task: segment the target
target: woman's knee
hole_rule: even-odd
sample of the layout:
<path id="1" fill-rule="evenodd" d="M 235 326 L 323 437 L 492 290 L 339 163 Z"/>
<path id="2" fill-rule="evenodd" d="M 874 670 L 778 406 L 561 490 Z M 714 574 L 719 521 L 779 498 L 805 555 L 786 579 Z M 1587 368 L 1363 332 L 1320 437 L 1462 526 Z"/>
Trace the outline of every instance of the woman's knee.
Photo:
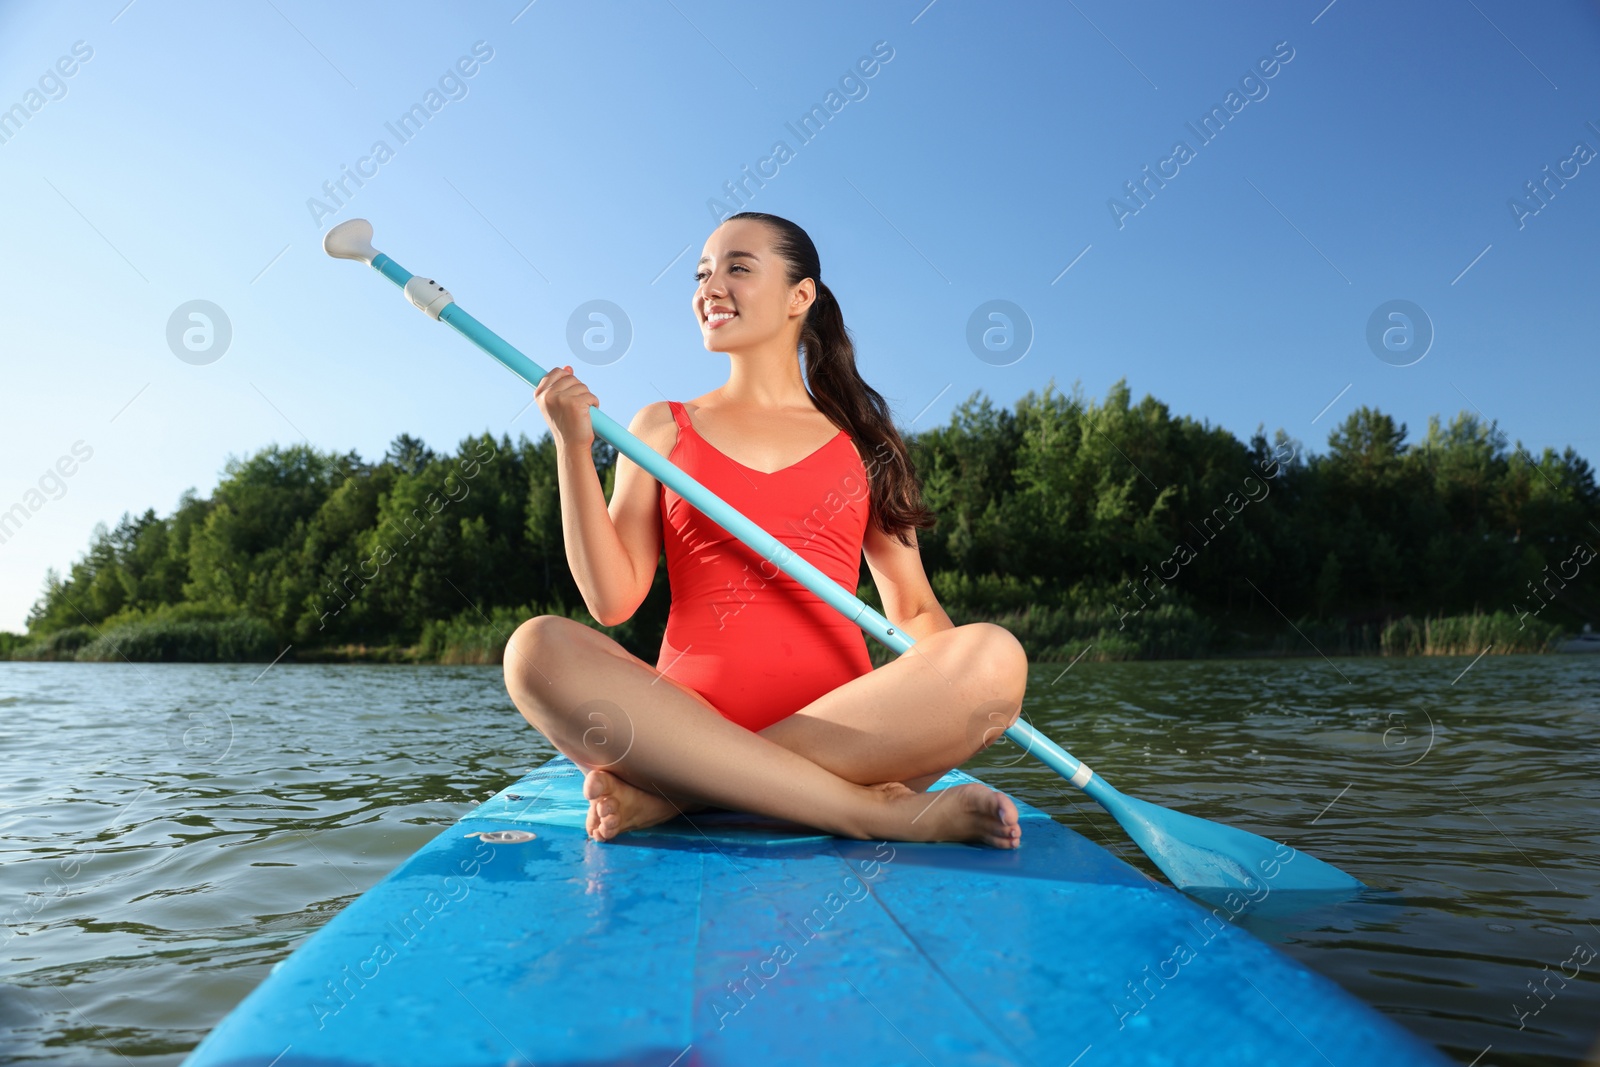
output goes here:
<path id="1" fill-rule="evenodd" d="M 549 685 L 551 681 L 540 665 L 559 662 L 563 648 L 570 647 L 572 639 L 571 627 L 582 625 L 562 616 L 542 615 L 528 619 L 519 626 L 508 641 L 503 658 L 503 669 L 507 685 L 514 698 L 520 693 L 536 691 L 538 684 Z"/>
<path id="2" fill-rule="evenodd" d="M 626 669 L 621 661 L 634 659 L 609 637 L 571 618 L 544 614 L 527 620 L 512 634 L 504 656 L 504 670 L 508 692 L 524 718 L 570 756 L 575 745 L 603 753 L 620 747 L 614 740 L 624 734 L 631 738 L 631 716 L 603 692 L 608 669 Z M 604 765 L 593 752 L 589 762 Z"/>
<path id="3" fill-rule="evenodd" d="M 989 623 L 972 623 L 957 628 L 960 653 L 958 670 L 968 681 L 965 687 L 967 698 L 976 702 L 967 711 L 961 744 L 962 761 L 998 742 L 1020 715 L 1026 685 L 1027 663 L 1026 654 L 1017 638 L 1003 627 Z"/>
<path id="4" fill-rule="evenodd" d="M 967 633 L 974 665 L 984 679 L 986 689 L 1014 696 L 1019 703 L 1027 686 L 1028 663 L 1026 651 L 1017 637 L 1002 626 L 987 622 L 976 622 L 959 628 Z"/>

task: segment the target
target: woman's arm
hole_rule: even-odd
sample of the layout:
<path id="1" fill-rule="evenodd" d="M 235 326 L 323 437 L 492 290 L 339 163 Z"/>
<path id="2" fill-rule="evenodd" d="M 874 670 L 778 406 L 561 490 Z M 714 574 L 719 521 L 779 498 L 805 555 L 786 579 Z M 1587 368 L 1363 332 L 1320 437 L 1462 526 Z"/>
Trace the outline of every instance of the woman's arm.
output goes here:
<path id="1" fill-rule="evenodd" d="M 592 395 L 570 372 L 557 369 L 543 379 L 536 390 L 556 444 L 558 481 L 565 551 L 569 566 L 590 614 L 603 626 L 615 626 L 629 619 L 649 592 L 659 560 L 660 534 L 656 479 L 619 452 L 612 499 L 608 507 L 591 452 L 594 437 L 586 408 L 597 404 Z M 663 455 L 670 450 L 672 440 L 662 441 L 664 426 L 676 429 L 667 404 L 660 402 L 642 408 L 628 429 Z"/>
<path id="2" fill-rule="evenodd" d="M 863 544 L 869 569 L 883 604 L 885 618 L 915 641 L 939 631 L 954 628 L 954 624 L 939 604 L 925 573 L 917 544 L 915 529 L 908 531 L 913 543 L 909 546 L 901 544 L 898 539 L 885 534 L 874 523 L 870 523 Z"/>

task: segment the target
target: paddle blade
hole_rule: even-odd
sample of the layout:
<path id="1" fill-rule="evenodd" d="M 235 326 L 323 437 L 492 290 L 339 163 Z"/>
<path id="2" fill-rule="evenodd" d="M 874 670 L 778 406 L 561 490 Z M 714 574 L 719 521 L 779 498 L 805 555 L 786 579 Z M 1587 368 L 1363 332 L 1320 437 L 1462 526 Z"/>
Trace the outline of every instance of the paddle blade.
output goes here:
<path id="1" fill-rule="evenodd" d="M 1288 846 L 1235 828 L 1185 814 L 1109 790 L 1107 796 L 1095 796 L 1176 887 L 1185 891 L 1237 890 L 1252 898 L 1280 890 L 1356 891 L 1364 884 L 1333 866 Z"/>

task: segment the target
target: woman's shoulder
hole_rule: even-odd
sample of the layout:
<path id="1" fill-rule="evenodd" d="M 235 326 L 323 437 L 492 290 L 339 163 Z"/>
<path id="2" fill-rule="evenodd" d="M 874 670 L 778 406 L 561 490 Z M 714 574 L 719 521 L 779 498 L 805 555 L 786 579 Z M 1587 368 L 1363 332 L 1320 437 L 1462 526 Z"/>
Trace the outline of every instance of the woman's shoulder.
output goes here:
<path id="1" fill-rule="evenodd" d="M 662 455 L 668 455 L 676 442 L 677 424 L 669 402 L 664 400 L 650 403 L 640 408 L 631 421 L 628 430 Z"/>

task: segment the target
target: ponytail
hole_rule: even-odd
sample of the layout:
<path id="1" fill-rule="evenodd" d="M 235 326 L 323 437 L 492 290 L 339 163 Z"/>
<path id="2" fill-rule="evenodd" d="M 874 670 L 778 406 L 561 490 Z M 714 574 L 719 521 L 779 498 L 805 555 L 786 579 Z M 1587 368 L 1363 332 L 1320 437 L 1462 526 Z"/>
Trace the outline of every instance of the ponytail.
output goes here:
<path id="1" fill-rule="evenodd" d="M 802 326 L 803 369 L 807 388 L 819 410 L 851 435 L 867 471 L 870 493 L 870 513 L 881 531 L 910 546 L 909 528 L 930 529 L 937 521 L 924 504 L 906 446 L 894 425 L 887 402 L 859 375 L 852 342 L 836 297 L 820 278 L 820 262 L 814 245 L 803 229 L 787 219 L 760 212 L 740 212 L 729 219 L 754 219 L 772 226 L 776 232 L 775 250 L 788 265 L 787 283 L 791 286 L 808 277 L 816 282 L 816 295 Z"/>

